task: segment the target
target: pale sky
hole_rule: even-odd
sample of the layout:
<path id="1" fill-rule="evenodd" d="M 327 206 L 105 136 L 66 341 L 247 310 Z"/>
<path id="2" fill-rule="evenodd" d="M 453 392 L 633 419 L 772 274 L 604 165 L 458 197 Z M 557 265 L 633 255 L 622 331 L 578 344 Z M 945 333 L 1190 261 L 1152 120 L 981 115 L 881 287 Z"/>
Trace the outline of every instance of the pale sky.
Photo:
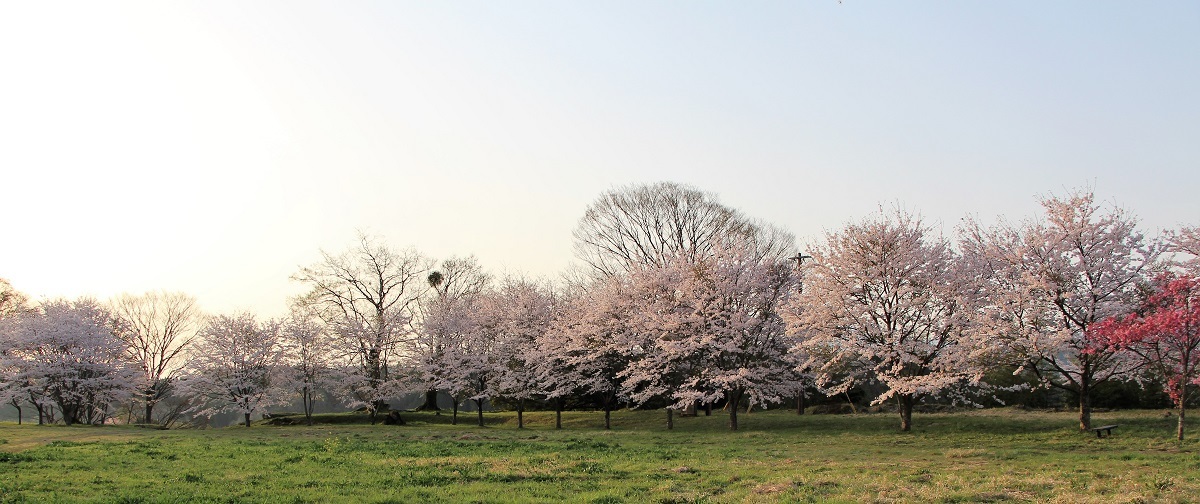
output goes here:
<path id="1" fill-rule="evenodd" d="M 1017 220 L 1037 214 L 1036 196 L 1084 186 L 1139 215 L 1148 235 L 1200 219 L 1200 3 L 1189 1 L 1133 2 L 1056 1 L 938 2 L 827 1 L 671 2 L 332 2 L 44 2 L 0 0 L 0 199 L 5 215 L 0 241 L 0 275 L 33 297 L 107 296 L 161 289 L 191 293 L 212 313 L 248 310 L 278 316 L 300 287 L 288 279 L 299 267 L 352 245 L 358 229 L 437 258 L 473 254 L 491 271 L 554 276 L 572 264 L 571 232 L 587 205 L 605 190 L 633 183 L 676 181 L 717 193 L 727 205 L 790 230 L 803 242 L 896 201 L 952 232 L 963 215 Z"/>

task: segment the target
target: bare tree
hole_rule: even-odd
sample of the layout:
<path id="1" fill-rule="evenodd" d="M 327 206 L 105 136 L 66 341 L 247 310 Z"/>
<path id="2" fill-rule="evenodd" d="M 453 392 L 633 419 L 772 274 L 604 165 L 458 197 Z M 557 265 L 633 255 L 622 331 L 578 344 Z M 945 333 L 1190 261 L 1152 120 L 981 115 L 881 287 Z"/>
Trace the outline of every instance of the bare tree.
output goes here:
<path id="1" fill-rule="evenodd" d="M 301 269 L 293 278 L 307 285 L 311 290 L 296 301 L 311 310 L 327 325 L 331 334 L 337 336 L 338 352 L 357 368 L 360 378 L 347 398 L 349 403 L 365 406 L 374 422 L 378 409 L 385 407 L 391 377 L 389 368 L 402 342 L 412 334 L 413 323 L 417 318 L 420 299 L 429 288 L 427 276 L 431 268 L 431 261 L 412 249 L 396 251 L 366 235 L 360 235 L 358 244 L 340 255 L 322 252 L 322 262 Z"/>
<path id="2" fill-rule="evenodd" d="M 175 374 L 182 366 L 182 361 L 196 337 L 202 316 L 194 297 L 181 293 L 171 293 L 161 291 L 145 293 L 139 296 L 124 294 L 109 302 L 118 321 L 118 335 L 126 344 L 129 358 L 139 366 L 142 374 L 141 394 L 145 407 L 144 423 L 154 423 L 153 410 L 156 404 L 167 396 L 175 380 Z"/>
<path id="3" fill-rule="evenodd" d="M 661 267 L 678 258 L 691 263 L 710 257 L 718 247 L 736 243 L 750 246 L 761 255 L 775 255 L 782 258 L 793 253 L 794 239 L 790 234 L 772 226 L 755 221 L 720 203 L 715 195 L 687 186 L 669 182 L 632 186 L 605 192 L 590 206 L 574 231 L 575 253 L 600 278 L 624 273 L 635 267 Z"/>

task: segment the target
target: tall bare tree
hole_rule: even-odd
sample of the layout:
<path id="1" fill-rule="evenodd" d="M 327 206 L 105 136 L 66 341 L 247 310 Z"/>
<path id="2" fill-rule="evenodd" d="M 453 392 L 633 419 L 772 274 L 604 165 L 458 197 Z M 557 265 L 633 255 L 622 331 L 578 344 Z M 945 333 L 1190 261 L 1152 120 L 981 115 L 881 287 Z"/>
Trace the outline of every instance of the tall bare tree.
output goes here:
<path id="1" fill-rule="evenodd" d="M 360 235 L 358 244 L 338 255 L 322 252 L 322 261 L 302 269 L 292 278 L 309 286 L 309 292 L 296 301 L 313 311 L 336 337 L 340 355 L 354 364 L 358 371 L 358 382 L 352 386 L 348 402 L 366 407 L 374 421 L 378 410 L 385 406 L 392 378 L 389 368 L 401 347 L 401 343 L 412 335 L 413 325 L 418 315 L 419 301 L 429 288 L 427 277 L 433 263 L 413 249 L 395 250 L 366 235 Z"/>
<path id="2" fill-rule="evenodd" d="M 117 321 L 117 334 L 125 342 L 130 359 L 139 366 L 142 374 L 140 395 L 145 407 L 144 423 L 155 423 L 153 412 L 155 405 L 167 396 L 175 380 L 175 374 L 182 366 L 182 362 L 195 339 L 203 317 L 197 305 L 195 298 L 186 294 L 159 291 L 136 295 L 124 294 L 111 300 L 110 304 Z"/>
<path id="3" fill-rule="evenodd" d="M 599 277 L 618 275 L 640 267 L 662 267 L 678 259 L 693 263 L 712 256 L 719 247 L 749 246 L 761 256 L 771 255 L 783 258 L 793 253 L 794 239 L 791 234 L 773 226 L 756 221 L 720 203 L 715 195 L 688 186 L 670 182 L 631 186 L 606 192 L 590 205 L 574 231 L 576 255 L 590 267 L 592 273 Z"/>

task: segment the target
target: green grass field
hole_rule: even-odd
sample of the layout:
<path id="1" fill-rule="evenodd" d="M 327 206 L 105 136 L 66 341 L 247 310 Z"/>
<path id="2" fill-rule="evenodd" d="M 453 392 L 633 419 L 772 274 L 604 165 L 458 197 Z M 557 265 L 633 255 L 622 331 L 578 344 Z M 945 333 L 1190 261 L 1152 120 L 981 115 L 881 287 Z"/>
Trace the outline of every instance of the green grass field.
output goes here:
<path id="1" fill-rule="evenodd" d="M 1110 439 L 1077 432 L 1074 414 L 997 409 L 962 413 L 914 415 L 914 431 L 899 433 L 895 414 L 798 416 L 781 410 L 742 415 L 742 431 L 727 432 L 724 416 L 677 418 L 675 431 L 666 431 L 663 411 L 615 412 L 613 431 L 602 431 L 602 413 L 566 413 L 563 430 L 553 430 L 553 413 L 526 413 L 528 429 L 516 430 L 515 414 L 488 414 L 488 427 L 473 426 L 474 417 L 459 418 L 467 424 L 449 425 L 449 416 L 407 413 L 408 426 L 340 424 L 162 431 L 129 427 L 77 427 L 0 424 L 0 502 L 576 502 L 589 503 L 650 502 L 1190 502 L 1200 500 L 1200 432 L 1181 444 L 1172 439 L 1174 420 L 1157 411 L 1098 413 L 1095 422 L 1121 424 Z"/>

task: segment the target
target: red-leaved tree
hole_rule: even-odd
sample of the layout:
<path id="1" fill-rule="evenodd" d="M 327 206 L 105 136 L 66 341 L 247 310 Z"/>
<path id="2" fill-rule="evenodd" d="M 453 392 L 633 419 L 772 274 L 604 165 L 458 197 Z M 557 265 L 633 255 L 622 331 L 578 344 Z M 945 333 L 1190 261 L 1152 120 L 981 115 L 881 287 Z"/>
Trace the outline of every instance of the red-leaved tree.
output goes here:
<path id="1" fill-rule="evenodd" d="M 1139 355 L 1155 376 L 1163 382 L 1166 391 L 1178 409 L 1177 439 L 1183 440 L 1186 406 L 1196 392 L 1196 385 L 1200 385 L 1200 279 L 1188 276 L 1178 277 L 1164 275 L 1158 278 L 1156 292 L 1148 298 L 1138 313 L 1107 319 L 1095 327 L 1094 332 L 1097 337 L 1104 338 Z"/>

